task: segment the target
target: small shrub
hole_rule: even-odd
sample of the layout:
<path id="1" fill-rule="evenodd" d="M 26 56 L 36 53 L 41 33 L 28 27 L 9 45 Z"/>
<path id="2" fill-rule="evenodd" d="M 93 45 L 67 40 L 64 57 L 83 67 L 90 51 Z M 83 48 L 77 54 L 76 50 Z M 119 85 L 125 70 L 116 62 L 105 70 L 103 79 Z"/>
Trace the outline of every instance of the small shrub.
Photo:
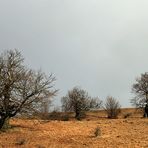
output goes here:
<path id="1" fill-rule="evenodd" d="M 49 114 L 47 119 L 50 120 L 60 120 L 61 118 L 61 113 L 55 110 L 50 113 Z"/>
<path id="2" fill-rule="evenodd" d="M 80 115 L 75 118 L 80 121 L 85 118 L 86 118 L 86 113 L 84 112 L 82 112 L 79 114 Z"/>
<path id="3" fill-rule="evenodd" d="M 73 112 L 75 113 L 75 117 L 77 120 L 81 120 L 81 119 L 86 117 L 82 115 L 87 111 L 94 109 L 98 109 L 102 107 L 102 101 L 97 98 L 93 98 L 88 95 L 87 91 L 84 90 L 78 87 L 74 87 L 72 90 L 68 91 L 67 95 L 61 98 L 62 107 L 62 111 L 67 112 Z"/>
<path id="4" fill-rule="evenodd" d="M 16 143 L 14 144 L 19 145 L 24 145 L 26 142 L 27 141 L 23 138 L 18 138 L 17 140 L 16 138 Z"/>
<path id="5" fill-rule="evenodd" d="M 101 136 L 101 129 L 98 127 L 96 127 L 94 133 L 95 138 L 96 137 Z"/>
<path id="6" fill-rule="evenodd" d="M 133 114 L 131 113 L 126 113 L 125 115 L 124 113 L 124 118 L 127 118 L 131 116 Z"/>
<path id="7" fill-rule="evenodd" d="M 113 119 L 119 118 L 118 117 L 118 116 L 121 111 L 120 107 L 121 109 L 121 107 L 118 101 L 114 98 L 110 96 L 108 96 L 105 103 L 104 108 L 107 114 L 108 118 Z"/>
<path id="8" fill-rule="evenodd" d="M 63 115 L 61 118 L 63 119 L 60 120 L 65 121 L 69 121 L 69 115 L 65 114 L 67 115 Z"/>
<path id="9" fill-rule="evenodd" d="M 41 145 L 36 145 L 37 148 L 47 148 L 45 146 Z"/>

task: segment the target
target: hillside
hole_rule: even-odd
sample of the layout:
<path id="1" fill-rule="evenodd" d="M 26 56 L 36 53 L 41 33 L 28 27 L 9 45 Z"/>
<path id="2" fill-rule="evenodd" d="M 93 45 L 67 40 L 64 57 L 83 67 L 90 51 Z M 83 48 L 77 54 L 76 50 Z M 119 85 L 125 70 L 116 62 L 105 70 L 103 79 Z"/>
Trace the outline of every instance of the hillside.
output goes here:
<path id="1" fill-rule="evenodd" d="M 16 119 L 12 119 L 11 122 L 12 128 L 5 132 L 0 132 L 0 147 L 9 148 L 17 147 L 28 148 L 63 148 L 67 147 L 72 148 L 80 148 L 86 147 L 91 148 L 110 147 L 114 148 L 119 147 L 130 147 L 128 148 L 137 147 L 148 147 L 148 135 L 147 137 L 148 129 L 148 119 L 141 118 L 141 114 L 137 112 L 133 109 L 123 109 L 119 119 L 108 119 L 104 117 L 104 113 L 103 110 L 100 114 L 97 112 L 89 112 L 86 119 L 82 121 L 74 121 L 76 120 L 68 121 L 52 121 L 42 120 Z M 132 113 L 131 117 L 127 118 L 122 118 L 123 111 Z M 97 127 L 100 129 L 101 133 L 97 138 L 94 133 Z"/>

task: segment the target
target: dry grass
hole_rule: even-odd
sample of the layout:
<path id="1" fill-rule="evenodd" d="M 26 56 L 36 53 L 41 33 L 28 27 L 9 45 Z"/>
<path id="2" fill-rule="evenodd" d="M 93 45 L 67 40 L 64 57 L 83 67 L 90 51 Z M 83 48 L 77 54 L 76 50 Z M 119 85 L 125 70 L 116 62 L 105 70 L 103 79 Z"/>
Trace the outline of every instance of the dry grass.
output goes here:
<path id="1" fill-rule="evenodd" d="M 87 120 L 79 121 L 54 121 L 33 120 L 21 119 L 14 119 L 10 121 L 13 126 L 13 128 L 6 132 L 0 134 L 0 147 L 9 148 L 21 147 L 24 148 L 81 148 L 86 147 L 91 148 L 110 147 L 114 148 L 119 147 L 127 147 L 131 148 L 137 147 L 141 148 L 142 147 L 148 147 L 148 119 L 144 119 L 140 118 L 141 114 L 133 112 L 130 108 L 123 111 L 132 112 L 132 116 L 125 119 L 121 118 L 123 114 L 121 112 L 120 119 L 108 119 L 104 118 L 103 110 L 100 114 L 96 112 L 92 112 L 87 114 Z M 94 136 L 94 131 L 98 126 L 101 130 L 101 134 L 98 138 Z M 86 121 L 92 119 L 94 121 Z"/>

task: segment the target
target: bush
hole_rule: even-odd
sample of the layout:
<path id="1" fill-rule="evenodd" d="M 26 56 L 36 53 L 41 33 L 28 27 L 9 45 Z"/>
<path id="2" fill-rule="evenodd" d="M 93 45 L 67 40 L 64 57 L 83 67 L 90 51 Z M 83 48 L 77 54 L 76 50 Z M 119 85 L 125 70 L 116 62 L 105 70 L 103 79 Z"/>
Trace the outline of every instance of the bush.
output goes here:
<path id="1" fill-rule="evenodd" d="M 62 107 L 62 111 L 67 112 L 74 112 L 75 114 L 75 118 L 78 120 L 80 120 L 85 117 L 85 112 L 93 109 L 99 109 L 101 107 L 102 103 L 102 101 L 97 98 L 91 98 L 88 94 L 88 92 L 78 87 L 74 87 L 72 90 L 68 91 L 67 95 L 61 98 Z"/>
<path id="2" fill-rule="evenodd" d="M 62 114 L 61 120 L 64 121 L 69 121 L 69 115 L 67 114 L 63 115 Z"/>
<path id="3" fill-rule="evenodd" d="M 55 110 L 53 111 L 52 112 L 48 114 L 48 118 L 46 119 L 51 120 L 61 120 L 61 112 L 59 112 Z"/>
<path id="4" fill-rule="evenodd" d="M 108 118 L 114 119 L 118 117 L 118 113 L 119 114 L 121 110 L 120 109 L 121 107 L 118 101 L 114 98 L 110 96 L 108 96 L 105 103 L 104 108 L 107 114 Z"/>
<path id="5" fill-rule="evenodd" d="M 86 118 L 86 113 L 84 112 L 82 112 L 79 114 L 80 115 L 75 118 L 80 121 L 81 120 L 85 118 Z"/>
<path id="6" fill-rule="evenodd" d="M 133 114 L 131 113 L 126 113 L 125 115 L 124 113 L 124 118 L 127 118 L 131 116 Z"/>
<path id="7" fill-rule="evenodd" d="M 14 144 L 19 145 L 24 145 L 26 142 L 27 141 L 23 138 L 18 138 L 17 140 L 16 138 L 16 143 Z"/>
<path id="8" fill-rule="evenodd" d="M 94 132 L 95 137 L 101 136 L 101 129 L 98 127 L 97 126 Z"/>

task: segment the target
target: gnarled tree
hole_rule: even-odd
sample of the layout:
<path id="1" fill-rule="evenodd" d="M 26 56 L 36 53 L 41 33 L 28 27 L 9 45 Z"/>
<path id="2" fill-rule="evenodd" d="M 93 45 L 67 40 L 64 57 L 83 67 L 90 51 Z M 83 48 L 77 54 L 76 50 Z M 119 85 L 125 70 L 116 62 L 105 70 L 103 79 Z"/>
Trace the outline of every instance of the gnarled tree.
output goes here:
<path id="1" fill-rule="evenodd" d="M 24 65 L 24 59 L 21 54 L 18 50 L 8 50 L 0 55 L 0 129 L 8 127 L 7 123 L 11 117 L 12 117 L 19 113 L 28 113 L 30 114 L 35 111 L 40 110 L 40 108 L 44 99 L 48 99 L 54 95 L 56 94 L 57 90 L 53 90 L 53 82 L 55 81 L 55 77 L 53 77 L 51 73 L 48 78 L 43 72 L 39 71 L 37 72 L 27 68 Z"/>
<path id="2" fill-rule="evenodd" d="M 141 108 L 144 112 L 144 117 L 148 117 L 148 72 L 143 73 L 145 74 L 141 74 L 141 77 L 139 77 L 136 79 L 136 83 L 134 85 L 133 83 L 132 90 L 132 91 L 135 95 L 135 96 L 131 101 L 132 104 L 138 108 Z"/>
<path id="3" fill-rule="evenodd" d="M 68 111 L 72 111 L 75 112 L 75 118 L 78 119 L 82 118 L 85 113 L 85 111 L 87 111 L 91 109 L 98 108 L 100 108 L 102 104 L 102 101 L 97 98 L 92 99 L 85 90 L 81 89 L 77 87 L 74 87 L 72 90 L 68 91 L 68 94 L 66 96 L 62 97 L 61 101 L 62 103 L 62 110 L 66 112 Z"/>

